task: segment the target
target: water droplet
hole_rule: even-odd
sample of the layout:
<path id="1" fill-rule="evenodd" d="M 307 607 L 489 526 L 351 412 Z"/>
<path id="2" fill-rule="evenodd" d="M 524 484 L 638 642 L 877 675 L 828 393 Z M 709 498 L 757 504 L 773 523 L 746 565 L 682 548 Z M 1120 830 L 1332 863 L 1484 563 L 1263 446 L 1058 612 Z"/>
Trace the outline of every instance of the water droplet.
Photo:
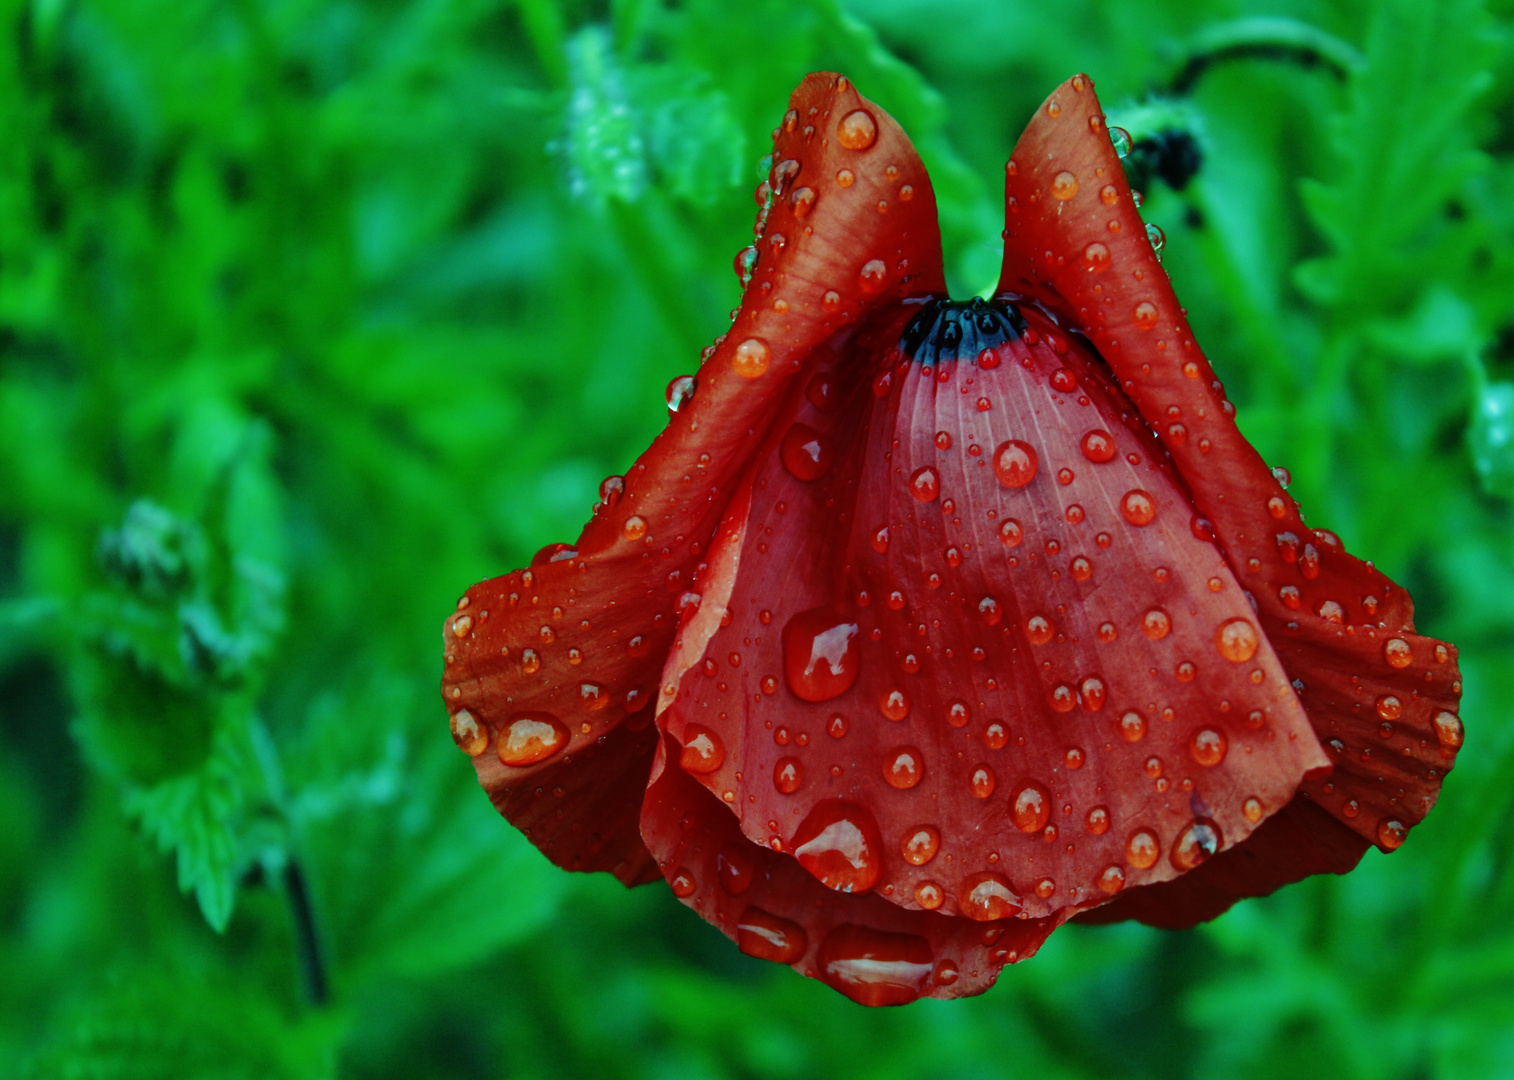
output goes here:
<path id="1" fill-rule="evenodd" d="M 1147 223 L 1145 229 L 1148 240 L 1159 262 L 1160 261 L 1166 240 L 1164 231 L 1154 223 Z"/>
<path id="2" fill-rule="evenodd" d="M 1110 266 L 1111 258 L 1109 249 L 1102 243 L 1096 241 L 1087 245 L 1084 251 L 1084 260 L 1088 270 L 1096 273 L 1105 271 Z"/>
<path id="3" fill-rule="evenodd" d="M 1464 743 L 1464 728 L 1462 722 L 1457 714 L 1446 710 L 1438 710 L 1431 721 L 1438 741 L 1443 747 L 1458 748 Z"/>
<path id="4" fill-rule="evenodd" d="M 839 123 L 837 130 L 837 138 L 840 145 L 849 150 L 859 151 L 868 149 L 875 143 L 877 136 L 877 126 L 875 120 L 866 110 L 858 109 L 848 113 Z"/>
<path id="5" fill-rule="evenodd" d="M 988 765 L 980 763 L 973 768 L 969 778 L 969 786 L 975 798 L 986 799 L 992 795 L 996 785 L 996 778 L 994 772 Z"/>
<path id="6" fill-rule="evenodd" d="M 827 733 L 834 738 L 841 738 L 847 733 L 849 726 L 849 722 L 845 716 L 839 713 L 831 716 L 827 724 Z"/>
<path id="7" fill-rule="evenodd" d="M 940 489 L 939 476 L 933 468 L 926 466 L 918 469 L 911 475 L 909 483 L 910 494 L 919 502 L 929 502 L 934 500 L 938 497 Z"/>
<path id="8" fill-rule="evenodd" d="M 1379 697 L 1376 702 L 1376 711 L 1383 720 L 1390 721 L 1397 720 L 1402 716 L 1403 708 L 1399 698 L 1391 694 L 1387 694 Z"/>
<path id="9" fill-rule="evenodd" d="M 1190 756 L 1200 765 L 1210 767 L 1217 765 L 1224 760 L 1227 752 L 1227 740 L 1223 732 L 1210 728 L 1205 728 L 1194 732 L 1189 741 Z"/>
<path id="10" fill-rule="evenodd" d="M 1213 856 L 1224 845 L 1219 825 L 1208 819 L 1198 818 L 1190 823 L 1179 836 L 1170 854 L 1170 860 L 1173 866 L 1182 871 L 1192 870 Z"/>
<path id="11" fill-rule="evenodd" d="M 1060 201 L 1065 201 L 1072 198 L 1077 193 L 1079 186 L 1078 180 L 1072 172 L 1063 170 L 1053 178 L 1050 189 L 1053 197 Z"/>
<path id="12" fill-rule="evenodd" d="M 467 615 L 462 615 L 453 619 L 451 626 L 454 636 L 460 639 L 466 638 L 471 631 L 473 624 L 473 620 L 471 616 Z"/>
<path id="13" fill-rule="evenodd" d="M 1110 823 L 1110 815 L 1108 809 L 1103 806 L 1095 806 L 1088 811 L 1085 817 L 1085 828 L 1091 835 L 1101 835 L 1108 830 Z"/>
<path id="14" fill-rule="evenodd" d="M 863 291 L 870 294 L 876 294 L 883 290 L 887 282 L 888 273 L 886 264 L 881 259 L 871 259 L 864 264 L 859 273 L 859 284 Z"/>
<path id="15" fill-rule="evenodd" d="M 737 947 L 745 954 L 782 964 L 796 964 L 804 955 L 808 948 L 807 934 L 798 924 L 753 906 L 749 906 L 742 912 L 737 925 Z"/>
<path id="16" fill-rule="evenodd" d="M 1246 799 L 1243 804 L 1242 811 L 1248 822 L 1255 824 L 1262 819 L 1264 808 L 1260 800 L 1253 796 Z"/>
<path id="17" fill-rule="evenodd" d="M 1133 141 L 1128 131 L 1121 126 L 1110 126 L 1109 131 L 1109 136 L 1113 147 L 1118 157 L 1124 158 L 1131 152 Z"/>
<path id="18" fill-rule="evenodd" d="M 1383 819 L 1378 825 L 1378 840 L 1382 847 L 1390 851 L 1395 850 L 1400 847 L 1407 835 L 1408 828 L 1400 821 L 1393 819 Z"/>
<path id="19" fill-rule="evenodd" d="M 1099 641 L 1103 643 L 1110 643 L 1116 640 L 1118 636 L 1118 630 L 1114 623 L 1109 621 L 1104 621 L 1096 629 L 1096 636 Z"/>
<path id="20" fill-rule="evenodd" d="M 894 688 L 885 692 L 880 698 L 880 709 L 885 717 L 894 721 L 902 721 L 909 715 L 910 703 L 907 695 L 902 689 Z"/>
<path id="21" fill-rule="evenodd" d="M 1150 640 L 1157 641 L 1164 639 L 1171 632 L 1171 618 L 1162 608 L 1154 608 L 1147 611 L 1142 618 L 1142 631 Z"/>
<path id="22" fill-rule="evenodd" d="M 791 201 L 795 218 L 804 218 L 812 211 L 818 196 L 814 190 L 806 185 L 794 190 Z"/>
<path id="23" fill-rule="evenodd" d="M 962 914 L 977 921 L 990 921 L 1012 917 L 1021 911 L 1022 905 L 1009 880 L 1002 875 L 991 871 L 982 871 L 966 877 L 959 886 L 958 899 Z"/>
<path id="24" fill-rule="evenodd" d="M 795 832 L 790 843 L 791 854 L 823 885 L 837 891 L 852 893 L 866 892 L 876 884 L 881 870 L 881 844 L 876 823 L 872 815 L 863 807 L 841 800 L 822 800 L 816 804 Z"/>
<path id="25" fill-rule="evenodd" d="M 753 882 L 756 872 L 756 862 L 747 843 L 740 841 L 733 841 L 723 846 L 717 854 L 717 879 L 721 887 L 728 895 L 737 896 L 746 892 Z"/>
<path id="26" fill-rule="evenodd" d="M 985 625 L 990 626 L 998 625 L 1002 618 L 1002 608 L 998 601 L 992 596 L 986 596 L 981 599 L 977 607 L 980 621 Z"/>
<path id="27" fill-rule="evenodd" d="M 1136 526 L 1146 526 L 1156 517 L 1156 508 L 1154 500 L 1148 492 L 1138 489 L 1133 489 L 1125 494 L 1121 501 L 1121 512 L 1127 522 Z"/>
<path id="28" fill-rule="evenodd" d="M 886 756 L 883 767 L 883 775 L 888 784 L 897 790 L 907 790 L 916 786 L 923 779 L 924 769 L 923 755 L 916 747 L 906 746 L 896 749 Z"/>
<path id="29" fill-rule="evenodd" d="M 1137 742 L 1146 735 L 1147 725 L 1145 718 L 1138 712 L 1134 710 L 1127 710 L 1120 719 L 1120 733 L 1126 742 Z"/>
<path id="30" fill-rule="evenodd" d="M 780 458 L 786 470 L 798 480 L 806 482 L 817 480 L 827 472 L 833 460 L 834 448 L 830 437 L 803 423 L 795 422 L 786 432 L 780 447 Z"/>
<path id="31" fill-rule="evenodd" d="M 1402 639 L 1394 637 L 1388 640 L 1384 645 L 1383 652 L 1386 661 L 1392 668 L 1401 669 L 1407 667 L 1412 663 L 1412 652 L 1408 643 Z"/>
<path id="32" fill-rule="evenodd" d="M 1024 487 L 1034 479 L 1038 465 L 1037 453 L 1029 444 L 1019 440 L 1010 440 L 999 445 L 995 451 L 992 461 L 993 470 L 998 481 L 1003 485 L 1010 488 Z"/>
<path id="33" fill-rule="evenodd" d="M 803 767 L 799 759 L 792 757 L 783 757 L 776 762 L 774 770 L 773 779 L 775 789 L 783 794 L 794 794 L 803 784 Z"/>
<path id="34" fill-rule="evenodd" d="M 1025 628 L 1028 640 L 1033 644 L 1038 645 L 1045 644 L 1051 640 L 1054 630 L 1052 623 L 1046 616 L 1039 614 L 1034 614 L 1026 619 Z"/>
<path id="35" fill-rule="evenodd" d="M 928 825 L 921 825 L 909 830 L 904 834 L 901 843 L 901 851 L 904 859 L 912 865 L 919 866 L 929 863 L 937 854 L 940 844 L 940 833 L 935 827 Z"/>
<path id="36" fill-rule="evenodd" d="M 883 932 L 851 924 L 842 924 L 833 928 L 822 941 L 816 959 L 820 977 L 826 984 L 862 1005 L 872 1007 L 903 1005 L 919 997 L 933 970 L 934 957 L 928 940 L 915 935 Z"/>
<path id="37" fill-rule="evenodd" d="M 798 613 L 789 620 L 782 633 L 785 679 L 790 690 L 802 700 L 810 702 L 827 701 L 843 694 L 855 684 L 860 670 L 859 624 L 845 619 L 826 608 L 815 608 Z"/>
<path id="38" fill-rule="evenodd" d="M 697 888 L 697 884 L 692 874 L 687 868 L 679 867 L 669 880 L 670 886 L 675 895 L 680 898 L 685 898 L 693 894 Z"/>
<path id="39" fill-rule="evenodd" d="M 1138 329 L 1145 330 L 1151 330 L 1157 325 L 1159 314 L 1156 305 L 1149 301 L 1140 301 L 1133 310 L 1134 321 Z"/>
<path id="40" fill-rule="evenodd" d="M 1053 372 L 1049 378 L 1049 383 L 1053 389 L 1065 393 L 1070 393 L 1077 389 L 1077 379 L 1067 367 L 1060 367 Z"/>
<path id="41" fill-rule="evenodd" d="M 1100 191 L 1100 200 L 1106 205 L 1114 205 L 1118 200 L 1118 191 L 1114 185 L 1110 184 L 1102 187 Z M 1111 229 L 1110 231 L 1117 231 L 1117 229 Z"/>
<path id="42" fill-rule="evenodd" d="M 685 727 L 680 765 L 687 772 L 701 775 L 716 772 L 725 761 L 726 753 L 723 741 L 717 733 L 702 725 L 690 723 Z"/>
<path id="43" fill-rule="evenodd" d="M 568 744 L 570 737 L 568 730 L 554 715 L 543 712 L 524 712 L 513 715 L 499 736 L 497 750 L 500 761 L 506 766 L 523 767 L 548 759 L 562 750 Z"/>
<path id="44" fill-rule="evenodd" d="M 1077 556 L 1069 563 L 1069 571 L 1074 580 L 1081 581 L 1086 581 L 1091 577 L 1093 568 L 1090 560 L 1084 556 Z"/>
<path id="45" fill-rule="evenodd" d="M 938 884 L 929 880 L 925 880 L 917 884 L 914 895 L 917 903 L 924 910 L 935 910 L 941 907 L 944 900 L 944 892 Z"/>
<path id="46" fill-rule="evenodd" d="M 613 507 L 619 502 L 625 491 L 624 477 L 617 475 L 605 477 L 599 488 L 600 499 L 606 508 Z"/>
<path id="47" fill-rule="evenodd" d="M 486 749 L 489 738 L 489 731 L 470 711 L 465 708 L 457 711 L 451 718 L 451 730 L 455 743 L 470 756 L 476 756 Z"/>
<path id="48" fill-rule="evenodd" d="M 1014 519 L 1007 519 L 999 526 L 999 537 L 1004 546 L 1012 548 L 1018 546 L 1024 539 L 1024 529 L 1020 522 Z"/>
<path id="49" fill-rule="evenodd" d="M 1113 895 L 1122 890 L 1125 884 L 1125 874 L 1122 868 L 1117 865 L 1110 865 L 1103 870 L 1097 880 L 1098 887 L 1108 895 Z"/>
<path id="50" fill-rule="evenodd" d="M 733 369 L 740 376 L 751 379 L 757 378 L 767 371 L 771 360 L 771 354 L 767 341 L 754 337 L 742 341 L 735 350 L 732 363 Z"/>
<path id="51" fill-rule="evenodd" d="M 1251 622 L 1243 618 L 1233 618 L 1221 624 L 1216 633 L 1216 645 L 1221 656 L 1234 663 L 1243 663 L 1253 658 L 1259 649 L 1260 641 L 1258 632 Z"/>
<path id="52" fill-rule="evenodd" d="M 1126 862 L 1139 869 L 1146 869 L 1154 866 L 1160 855 L 1160 845 L 1155 835 L 1149 829 L 1141 828 L 1131 833 L 1126 843 Z"/>
<path id="53" fill-rule="evenodd" d="M 995 721 L 987 725 L 984 732 L 984 743 L 990 750 L 1000 750 L 1008 743 L 1008 731 L 1001 722 Z"/>
<path id="54" fill-rule="evenodd" d="M 1026 833 L 1038 833 L 1047 825 L 1051 811 L 1050 795 L 1044 787 L 1032 780 L 1020 785 L 1011 803 L 1009 816 L 1015 827 Z"/>

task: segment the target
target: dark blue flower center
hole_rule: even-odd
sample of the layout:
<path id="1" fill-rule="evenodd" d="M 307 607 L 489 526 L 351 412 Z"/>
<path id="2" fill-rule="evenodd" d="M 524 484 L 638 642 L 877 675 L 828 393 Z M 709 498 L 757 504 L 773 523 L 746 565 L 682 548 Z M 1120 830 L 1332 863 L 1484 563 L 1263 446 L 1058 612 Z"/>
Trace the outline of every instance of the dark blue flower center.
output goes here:
<path id="1" fill-rule="evenodd" d="M 1010 339 L 1022 336 L 1027 325 L 1017 306 L 1006 300 L 974 298 L 966 301 L 942 299 L 926 301 L 901 335 L 899 349 L 906 356 L 924 365 L 938 365 L 960 359 L 973 359 L 986 349 L 995 349 Z"/>

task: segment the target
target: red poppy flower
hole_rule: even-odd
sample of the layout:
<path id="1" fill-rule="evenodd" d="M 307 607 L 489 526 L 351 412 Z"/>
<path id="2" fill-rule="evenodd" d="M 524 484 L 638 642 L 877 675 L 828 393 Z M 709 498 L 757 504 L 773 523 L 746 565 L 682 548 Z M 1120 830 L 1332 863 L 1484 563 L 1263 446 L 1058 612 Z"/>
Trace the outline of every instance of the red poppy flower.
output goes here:
<path id="1" fill-rule="evenodd" d="M 624 478 L 612 477 L 577 544 L 545 547 L 527 568 L 473 587 L 447 622 L 444 691 L 454 730 L 496 806 L 557 864 L 639 883 L 657 878 L 750 954 L 790 965 L 869 1005 L 979 993 L 1069 917 L 1184 927 L 1311 873 L 1349 871 L 1370 843 L 1392 851 L 1430 808 L 1462 740 L 1455 649 L 1414 632 L 1410 597 L 1325 530 L 1309 529 L 1279 480 L 1235 428 L 1233 409 L 1193 338 L 1137 212 L 1089 78 L 1067 81 L 1039 108 L 1006 168 L 1005 263 L 995 300 L 948 301 L 931 182 L 902 130 L 839 76 L 817 73 L 800 84 L 780 125 L 750 281 L 732 326 L 676 395 L 673 420 Z"/>

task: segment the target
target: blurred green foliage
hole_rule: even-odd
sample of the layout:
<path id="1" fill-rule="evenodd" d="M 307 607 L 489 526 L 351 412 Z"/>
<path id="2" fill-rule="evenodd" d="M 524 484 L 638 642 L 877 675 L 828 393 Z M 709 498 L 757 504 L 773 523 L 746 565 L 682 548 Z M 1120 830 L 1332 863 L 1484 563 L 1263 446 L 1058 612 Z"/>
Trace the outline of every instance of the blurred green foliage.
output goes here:
<path id="1" fill-rule="evenodd" d="M 1022 0 L 609 0 L 0 0 L 0 971 L 0 1069 L 38 1077 L 1167 1077 L 1514 1077 L 1514 287 L 1514 81 L 1507 0 L 1297 0 L 1026 3 Z M 667 893 L 558 873 L 494 814 L 444 732 L 436 628 L 462 588 L 578 532 L 602 475 L 622 470 L 664 422 L 662 386 L 694 365 L 738 295 L 730 258 L 748 237 L 757 164 L 793 84 L 817 68 L 841 70 L 902 121 L 932 169 L 953 290 L 967 296 L 992 283 L 998 265 L 999 170 L 1025 118 L 1051 88 L 1077 69 L 1095 75 L 1108 111 L 1147 147 L 1179 123 L 1202 152 L 1199 173 L 1179 189 L 1152 178 L 1144 211 L 1167 232 L 1167 264 L 1250 435 L 1314 516 L 1412 588 L 1424 629 L 1462 646 L 1468 745 L 1437 809 L 1398 854 L 1249 903 L 1195 933 L 1069 928 L 984 998 L 869 1013 L 788 971 L 745 958 Z"/>

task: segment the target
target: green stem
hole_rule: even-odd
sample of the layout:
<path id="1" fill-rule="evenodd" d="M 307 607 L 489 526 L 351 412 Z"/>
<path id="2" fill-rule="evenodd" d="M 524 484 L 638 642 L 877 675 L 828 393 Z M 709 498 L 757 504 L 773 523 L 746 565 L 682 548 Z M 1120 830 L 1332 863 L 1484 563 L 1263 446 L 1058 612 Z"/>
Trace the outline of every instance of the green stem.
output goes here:
<path id="1" fill-rule="evenodd" d="M 312 1005 L 321 1006 L 329 1001 L 329 984 L 321 953 L 309 891 L 303 874 L 297 861 L 291 858 L 285 864 L 283 876 L 284 890 L 290 906 L 295 942 L 295 948 L 305 997 Z"/>

